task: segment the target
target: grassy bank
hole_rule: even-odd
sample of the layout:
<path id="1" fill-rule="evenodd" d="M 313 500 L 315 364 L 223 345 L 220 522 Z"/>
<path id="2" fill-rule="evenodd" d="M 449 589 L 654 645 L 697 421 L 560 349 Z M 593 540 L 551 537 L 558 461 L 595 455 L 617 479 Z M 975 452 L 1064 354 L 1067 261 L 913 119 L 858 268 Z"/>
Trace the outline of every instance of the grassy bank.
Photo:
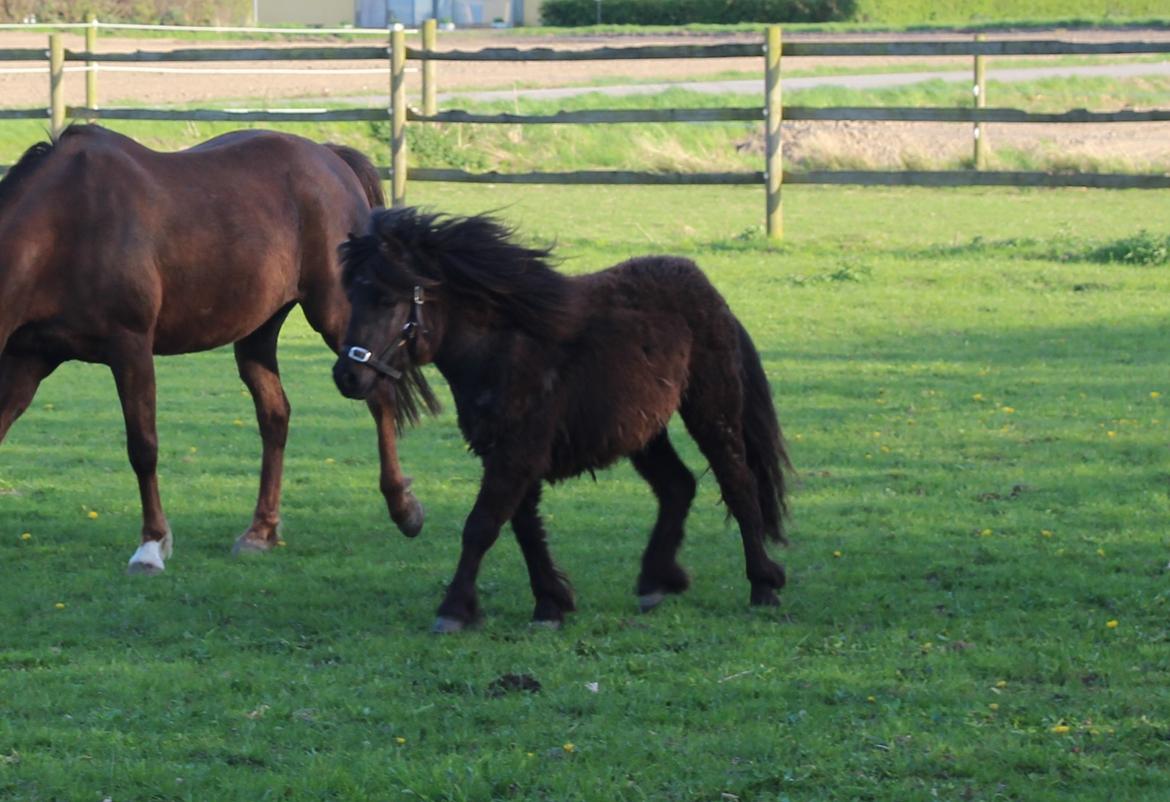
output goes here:
<path id="1" fill-rule="evenodd" d="M 621 169 L 675 171 L 760 169 L 760 126 L 750 123 L 722 124 L 642 124 L 626 126 L 586 126 L 412 125 L 408 130 L 411 165 L 506 171 L 598 169 Z M 1030 82 L 989 82 L 989 105 L 1042 112 L 1082 108 L 1098 110 L 1160 107 L 1170 90 L 1170 78 L 1149 76 L 1129 79 L 1053 78 Z M 901 153 L 875 135 L 869 135 L 882 146 L 879 154 L 853 136 L 841 136 L 833 123 L 790 123 L 786 131 L 786 161 L 791 169 L 902 167 L 921 169 L 952 169 L 968 166 L 967 148 L 922 148 L 909 144 Z M 1021 145 L 1006 146 L 991 139 L 990 169 L 1164 172 L 1170 169 L 1170 157 L 1165 154 L 1136 158 L 1122 150 L 1070 151 L 1053 142 L 1051 128 L 1035 130 L 1035 136 Z M 447 106 L 493 113 L 551 114 L 561 110 L 759 106 L 759 95 L 707 94 L 679 89 L 648 96 L 607 97 L 597 93 L 550 102 L 520 98 L 486 103 L 454 98 Z M 970 89 L 963 83 L 936 80 L 902 87 L 859 90 L 831 87 L 787 90 L 785 104 L 816 106 L 967 106 Z M 229 123 L 114 122 L 108 125 L 160 150 L 178 149 L 241 126 Z M 388 159 L 389 124 L 289 124 L 283 129 L 319 140 L 352 144 L 384 164 Z M 0 127 L 0 163 L 11 164 L 30 143 L 45 136 L 42 122 L 11 121 Z M 969 140 L 969 126 L 952 125 L 956 146 Z M 874 132 L 891 129 L 869 124 Z"/>
<path id="2" fill-rule="evenodd" d="M 650 493 L 627 466 L 553 488 L 545 501 L 554 553 L 576 583 L 581 608 L 562 633 L 528 631 L 530 601 L 521 558 L 507 537 L 490 553 L 480 585 L 488 618 L 481 629 L 446 639 L 424 634 L 458 551 L 458 530 L 479 479 L 448 412 L 407 435 L 401 453 L 430 516 L 422 538 L 408 542 L 392 530 L 376 490 L 375 450 L 369 418 L 329 385 L 330 356 L 298 317 L 284 331 L 282 361 L 294 412 L 286 478 L 285 547 L 261 560 L 231 561 L 227 547 L 249 520 L 260 444 L 228 351 L 158 361 L 162 484 L 178 547 L 164 577 L 130 580 L 119 573 L 136 540 L 138 507 L 112 384 L 105 369 L 72 364 L 58 370 L 0 449 L 0 693 L 0 796 L 17 799 L 489 799 L 994 800 L 1164 800 L 1170 788 L 1166 586 L 1170 393 L 1165 371 L 1170 297 L 1162 193 L 794 189 L 786 194 L 789 242 L 771 251 L 760 241 L 758 190 L 418 186 L 411 200 L 459 213 L 495 208 L 532 238 L 556 242 L 569 272 L 592 270 L 639 252 L 683 252 L 701 263 L 757 340 L 799 473 L 787 562 L 792 578 L 780 613 L 749 612 L 740 550 L 709 475 L 703 475 L 682 561 L 694 572 L 693 591 L 644 618 L 633 614 L 632 581 L 654 510 Z M 538 692 L 506 691 L 497 679 L 523 673 L 541 685 Z M 697 474 L 704 465 L 684 432 L 676 432 L 682 455 Z"/>

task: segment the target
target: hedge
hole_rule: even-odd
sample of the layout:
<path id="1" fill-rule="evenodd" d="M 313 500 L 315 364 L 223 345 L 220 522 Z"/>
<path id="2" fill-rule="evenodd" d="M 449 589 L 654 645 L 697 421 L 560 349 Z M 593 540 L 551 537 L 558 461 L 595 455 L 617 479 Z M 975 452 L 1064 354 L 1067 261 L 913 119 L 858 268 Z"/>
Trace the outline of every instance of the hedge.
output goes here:
<path id="1" fill-rule="evenodd" d="M 749 22 L 770 23 L 792 22 L 803 23 L 841 21 L 851 18 L 856 10 L 857 0 L 601 0 L 600 8 L 602 24 L 661 25 L 683 25 L 693 23 L 721 23 L 725 24 Z M 543 24 L 553 26 L 586 26 L 598 23 L 598 0 L 545 0 L 541 8 Z"/>

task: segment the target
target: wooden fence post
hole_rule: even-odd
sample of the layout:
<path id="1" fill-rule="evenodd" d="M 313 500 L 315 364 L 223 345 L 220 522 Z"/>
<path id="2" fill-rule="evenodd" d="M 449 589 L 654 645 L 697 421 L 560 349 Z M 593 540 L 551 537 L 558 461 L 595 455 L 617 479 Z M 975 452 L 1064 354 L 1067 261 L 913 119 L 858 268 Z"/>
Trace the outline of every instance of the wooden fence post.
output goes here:
<path id="1" fill-rule="evenodd" d="M 428 59 L 423 61 L 422 70 L 423 115 L 434 116 L 437 112 L 436 62 Z M 437 22 L 433 17 L 424 21 L 422 28 L 422 50 L 427 51 L 432 51 L 436 49 L 437 41 Z"/>
<path id="2" fill-rule="evenodd" d="M 88 59 L 86 63 L 86 106 L 92 109 L 98 107 L 97 90 L 97 62 Z M 95 15 L 90 15 L 85 33 L 85 47 L 88 52 L 92 53 L 96 51 L 97 31 L 97 19 Z M 96 122 L 91 116 L 89 122 Z"/>
<path id="3" fill-rule="evenodd" d="M 986 87 L 985 62 L 983 54 L 976 54 L 974 58 L 974 83 L 973 87 L 974 105 L 976 109 L 982 109 L 986 107 Z M 974 152 L 973 157 L 975 170 L 983 170 L 986 166 L 986 153 L 985 132 L 981 121 L 974 122 L 973 131 Z M 985 37 L 980 33 L 975 36 L 975 42 L 985 41 Z"/>
<path id="4" fill-rule="evenodd" d="M 765 171 L 766 193 L 766 233 L 768 239 L 777 240 L 783 238 L 783 220 L 781 200 L 782 170 L 782 147 L 781 134 L 782 112 L 781 77 L 781 28 L 777 26 L 768 26 L 766 34 L 765 58 L 766 62 L 765 89 L 766 95 L 766 162 Z"/>
<path id="5" fill-rule="evenodd" d="M 49 39 L 50 104 L 50 134 L 54 139 L 63 131 L 65 124 L 65 109 L 63 80 L 64 74 L 64 49 L 60 34 L 50 34 Z"/>
<path id="6" fill-rule="evenodd" d="M 407 167 L 406 117 L 407 113 L 405 79 L 406 52 L 405 33 L 402 25 L 396 24 L 390 31 L 391 66 L 390 89 L 391 142 L 391 203 L 393 207 L 405 206 Z"/>

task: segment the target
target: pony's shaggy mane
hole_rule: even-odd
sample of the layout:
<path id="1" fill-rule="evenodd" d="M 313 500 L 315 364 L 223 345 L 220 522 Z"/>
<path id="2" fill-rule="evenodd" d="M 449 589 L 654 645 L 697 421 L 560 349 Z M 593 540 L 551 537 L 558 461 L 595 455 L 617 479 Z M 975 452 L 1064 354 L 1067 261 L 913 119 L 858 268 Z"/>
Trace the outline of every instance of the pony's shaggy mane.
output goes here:
<path id="1" fill-rule="evenodd" d="M 342 247 L 347 288 L 360 272 L 386 287 L 402 291 L 419 284 L 425 287 L 438 285 L 467 301 L 484 303 L 517 327 L 538 339 L 557 339 L 572 313 L 568 279 L 550 267 L 551 249 L 527 247 L 514 242 L 515 230 L 489 215 L 461 217 L 423 211 L 408 207 L 374 211 L 368 236 L 353 239 Z"/>

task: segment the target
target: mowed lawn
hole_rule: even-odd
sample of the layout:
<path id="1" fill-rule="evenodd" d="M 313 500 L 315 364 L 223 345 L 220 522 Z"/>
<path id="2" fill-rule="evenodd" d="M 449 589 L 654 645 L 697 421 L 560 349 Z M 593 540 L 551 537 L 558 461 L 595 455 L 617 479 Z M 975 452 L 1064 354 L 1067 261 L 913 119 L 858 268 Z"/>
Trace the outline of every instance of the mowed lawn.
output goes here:
<path id="1" fill-rule="evenodd" d="M 284 330 L 281 360 L 294 413 L 285 480 L 284 546 L 268 556 L 233 561 L 228 548 L 250 519 L 260 458 L 254 416 L 228 350 L 158 361 L 161 484 L 177 547 L 165 575 L 149 579 L 121 573 L 138 540 L 139 506 L 112 381 L 105 368 L 69 363 L 50 378 L 0 450 L 0 798 L 25 800 L 496 799 L 601 800 L 1164 800 L 1170 797 L 1170 278 L 1165 192 L 827 189 L 786 190 L 786 244 L 768 250 L 760 235 L 764 196 L 757 189 L 523 188 L 412 185 L 411 201 L 458 213 L 495 209 L 533 242 L 556 242 L 566 272 L 591 271 L 633 255 L 665 251 L 693 256 L 722 290 L 759 345 L 795 466 L 787 585 L 780 610 L 750 610 L 737 529 L 726 520 L 711 475 L 681 426 L 674 439 L 701 481 L 681 561 L 692 571 L 692 591 L 640 617 L 632 587 L 656 505 L 628 464 L 550 489 L 544 507 L 555 557 L 576 583 L 579 610 L 559 633 L 528 628 L 532 602 L 520 553 L 507 533 L 488 556 L 479 582 L 486 619 L 478 629 L 445 638 L 427 632 L 458 552 L 460 528 L 478 485 L 478 462 L 465 452 L 449 406 L 401 440 L 402 459 L 429 514 L 422 536 L 408 541 L 392 527 L 377 491 L 373 426 L 362 406 L 342 399 L 330 382 L 331 356 L 299 316 Z"/>

